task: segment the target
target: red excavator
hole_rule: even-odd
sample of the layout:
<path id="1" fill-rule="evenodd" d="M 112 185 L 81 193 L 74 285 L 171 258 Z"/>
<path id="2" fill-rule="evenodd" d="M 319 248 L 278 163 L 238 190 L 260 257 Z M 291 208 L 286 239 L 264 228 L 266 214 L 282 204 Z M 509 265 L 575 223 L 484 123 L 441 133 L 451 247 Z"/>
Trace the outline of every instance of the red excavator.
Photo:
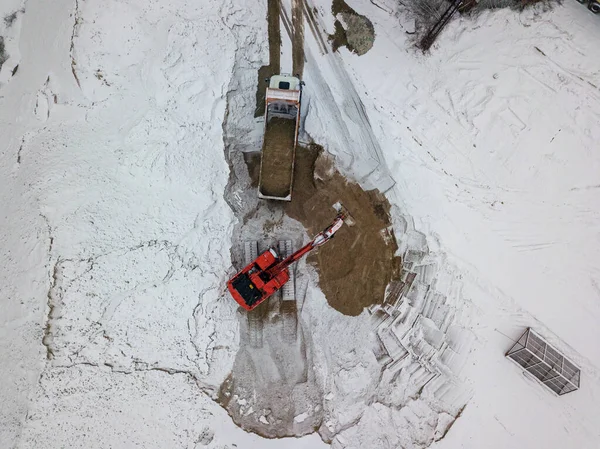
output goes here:
<path id="1" fill-rule="evenodd" d="M 285 259 L 281 260 L 275 250 L 271 248 L 261 254 L 250 264 L 228 281 L 227 286 L 234 299 L 246 310 L 252 310 L 284 286 L 290 277 L 288 267 L 312 250 L 324 244 L 333 237 L 336 232 L 340 229 L 345 221 L 350 225 L 351 219 L 345 213 L 339 213 L 331 225 L 315 236 L 313 240 Z M 340 203 L 336 203 L 335 207 Z"/>

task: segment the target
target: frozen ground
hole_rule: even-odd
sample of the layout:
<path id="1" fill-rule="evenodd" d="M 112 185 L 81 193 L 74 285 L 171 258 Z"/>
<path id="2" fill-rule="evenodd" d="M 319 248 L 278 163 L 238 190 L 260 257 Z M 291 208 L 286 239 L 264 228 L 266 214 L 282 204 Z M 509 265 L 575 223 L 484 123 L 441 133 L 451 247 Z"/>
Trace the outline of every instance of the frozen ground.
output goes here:
<path id="1" fill-rule="evenodd" d="M 369 448 L 424 447 L 453 448 L 562 447 L 596 448 L 600 439 L 599 254 L 598 139 L 600 60 L 598 19 L 574 1 L 547 13 L 500 11 L 451 23 L 428 56 L 415 52 L 406 40 L 404 19 L 393 0 L 348 3 L 375 24 L 375 45 L 363 56 L 328 51 L 325 34 L 334 28 L 328 1 L 307 2 L 306 53 L 306 133 L 338 157 L 340 168 L 365 184 L 387 190 L 401 252 L 414 279 L 405 300 L 350 318 L 330 309 L 311 277 L 300 317 L 312 363 L 317 406 L 293 414 L 298 433 L 306 433 L 305 423 L 318 425 L 318 433 L 296 439 L 267 440 L 238 429 L 215 400 L 239 353 L 239 314 L 222 287 L 231 271 L 230 240 L 240 229 L 231 209 L 253 207 L 253 192 L 228 182 L 228 168 L 242 168 L 239 152 L 260 148 L 260 119 L 253 119 L 256 70 L 267 61 L 265 6 L 240 2 L 56 1 L 3 1 L 1 17 L 17 12 L 14 22 L 0 21 L 8 58 L 0 72 L 1 179 L 0 256 L 4 269 L 0 275 L 1 447 L 98 447 L 319 448 Z M 533 326 L 582 367 L 582 390 L 557 399 L 523 374 L 502 356 L 525 326 Z M 391 326 L 386 314 L 403 314 L 399 325 Z"/>

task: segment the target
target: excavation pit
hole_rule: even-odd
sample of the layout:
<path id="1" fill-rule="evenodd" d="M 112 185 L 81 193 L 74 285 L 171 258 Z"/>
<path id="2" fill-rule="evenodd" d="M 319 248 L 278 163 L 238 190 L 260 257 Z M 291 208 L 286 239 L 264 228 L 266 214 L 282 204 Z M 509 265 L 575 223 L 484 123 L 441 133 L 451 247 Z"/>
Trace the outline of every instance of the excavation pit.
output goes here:
<path id="1" fill-rule="evenodd" d="M 302 223 L 311 237 L 319 232 L 331 222 L 337 212 L 331 206 L 339 200 L 350 212 L 357 223 L 352 227 L 344 226 L 327 245 L 310 255 L 307 260 L 319 271 L 319 285 L 325 295 L 330 306 L 346 315 L 357 316 L 368 306 L 383 302 L 386 287 L 390 281 L 399 277 L 401 266 L 400 258 L 395 255 L 397 249 L 389 215 L 390 205 L 382 194 L 375 190 L 365 192 L 359 184 L 348 180 L 335 168 L 333 161 L 318 144 L 297 148 L 294 172 L 294 194 L 292 202 L 281 204 L 286 214 Z M 260 159 L 250 155 L 246 159 L 253 184 L 257 184 L 257 174 L 256 165 Z"/>

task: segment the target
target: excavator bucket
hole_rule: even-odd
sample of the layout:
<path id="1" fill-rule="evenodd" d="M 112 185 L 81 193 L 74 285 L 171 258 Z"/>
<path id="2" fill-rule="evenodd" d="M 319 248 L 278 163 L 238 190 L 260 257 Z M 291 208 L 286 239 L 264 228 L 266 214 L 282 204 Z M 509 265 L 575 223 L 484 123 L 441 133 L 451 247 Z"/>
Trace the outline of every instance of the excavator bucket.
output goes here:
<path id="1" fill-rule="evenodd" d="M 346 225 L 350 227 L 354 226 L 356 223 L 354 219 L 346 207 L 340 202 L 336 202 L 332 207 L 340 214 L 343 216 L 343 220 Z"/>

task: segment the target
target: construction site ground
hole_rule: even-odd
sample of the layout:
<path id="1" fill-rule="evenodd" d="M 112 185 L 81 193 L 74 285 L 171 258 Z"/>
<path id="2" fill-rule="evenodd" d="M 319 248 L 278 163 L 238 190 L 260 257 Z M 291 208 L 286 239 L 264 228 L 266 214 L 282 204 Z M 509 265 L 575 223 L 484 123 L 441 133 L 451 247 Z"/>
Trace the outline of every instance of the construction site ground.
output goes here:
<path id="1" fill-rule="evenodd" d="M 95 448 L 294 449 L 418 448 L 422 449 L 597 448 L 600 440 L 600 260 L 598 168 L 600 57 L 598 18 L 577 2 L 480 12 L 451 21 L 427 53 L 415 48 L 422 31 L 405 2 L 394 0 L 340 1 L 309 0 L 43 1 L 1 1 L 0 62 L 1 203 L 6 207 L 0 219 L 0 379 L 0 448 Z M 297 73 L 304 83 L 292 203 L 258 199 L 257 184 L 264 129 L 264 95 L 268 73 Z M 290 268 L 293 281 L 250 314 L 232 299 L 225 284 L 249 259 L 272 245 L 285 255 L 299 248 L 336 217 L 331 205 L 339 200 L 352 212 L 357 224 Z M 528 326 L 581 369 L 580 390 L 558 398 L 504 356 Z M 339 22 L 350 47 L 357 47 L 352 35 L 365 20 L 348 20 L 349 7 L 373 23 L 375 41 L 363 56 L 328 41 Z M 396 256 L 402 257 L 402 275 L 381 294 L 384 284 L 400 270 Z M 388 207 L 398 251 L 389 231 Z"/>
<path id="2" fill-rule="evenodd" d="M 349 210 L 355 221 L 354 227 L 344 226 L 327 246 L 310 255 L 308 261 L 319 271 L 319 283 L 331 307 L 346 315 L 357 315 L 370 305 L 383 302 L 386 285 L 400 274 L 400 258 L 394 256 L 397 248 L 389 218 L 389 204 L 384 196 L 375 191 L 365 192 L 359 184 L 348 180 L 336 170 L 332 159 L 317 144 L 306 146 L 299 146 L 296 153 L 293 193 L 293 201 L 281 205 L 286 214 L 304 225 L 309 235 L 317 234 L 330 222 L 335 214 L 332 205 L 339 201 Z M 258 182 L 256 165 L 260 158 L 249 154 L 245 159 L 254 185 Z"/>
<path id="3" fill-rule="evenodd" d="M 235 271 L 248 264 L 245 244 L 256 241 L 259 253 L 283 240 L 290 240 L 295 250 L 331 223 L 337 213 L 332 206 L 339 201 L 348 209 L 355 223 L 352 227 L 345 225 L 331 241 L 290 268 L 295 273 L 293 301 L 286 301 L 277 293 L 251 312 L 239 309 L 239 348 L 230 374 L 219 388 L 218 401 L 237 425 L 245 430 L 270 438 L 305 435 L 318 430 L 322 438 L 329 439 L 332 434 L 328 402 L 314 373 L 322 344 L 313 340 L 316 325 L 310 317 L 315 306 L 314 289 L 318 286 L 325 298 L 318 307 L 324 307 L 344 321 L 362 314 L 370 306 L 384 303 L 387 284 L 400 279 L 401 263 L 390 219 L 390 203 L 377 190 L 365 191 L 358 182 L 347 179 L 336 167 L 335 160 L 320 146 L 314 143 L 299 145 L 294 149 L 295 121 L 273 117 L 266 128 L 262 146 L 253 151 L 241 141 L 232 140 L 228 152 L 231 175 L 228 187 L 229 203 L 240 221 L 233 232 L 232 259 Z M 264 77 L 292 69 L 294 74 L 302 78 L 306 58 L 304 44 L 304 19 L 315 29 L 315 10 L 302 1 L 268 0 L 269 65 L 259 68 L 256 116 L 264 115 Z M 242 110 L 235 110 L 229 115 L 225 128 L 226 134 L 236 135 L 235 127 L 246 119 Z M 260 181 L 262 194 L 280 197 L 292 194 L 292 202 L 257 199 Z M 300 134 L 307 140 L 301 117 Z M 290 51 L 279 53 L 280 46 Z M 304 104 L 302 115 L 308 112 Z M 369 350 L 368 346 L 356 350 Z M 307 289 L 314 292 L 307 296 Z"/>
<path id="4" fill-rule="evenodd" d="M 266 128 L 262 153 L 261 186 L 261 191 L 262 195 L 284 198 L 290 194 L 292 181 L 292 171 L 294 163 L 294 147 L 296 124 L 296 120 L 277 117 L 273 117 L 269 121 Z"/>
<path id="5" fill-rule="evenodd" d="M 291 202 L 260 200 L 256 198 L 261 153 L 231 153 L 232 183 L 229 189 L 243 195 L 238 214 L 240 221 L 233 236 L 232 259 L 236 271 L 245 266 L 244 243 L 257 240 L 259 253 L 276 245 L 279 240 L 292 240 L 293 248 L 297 249 L 331 222 L 337 213 L 331 205 L 339 201 L 349 210 L 355 221 L 354 227 L 344 226 L 331 241 L 291 268 L 295 273 L 295 300 L 285 301 L 278 295 L 274 295 L 251 312 L 238 310 L 240 342 L 231 373 L 219 388 L 218 401 L 241 428 L 269 438 L 306 435 L 321 428 L 326 419 L 322 387 L 316 379 L 312 368 L 317 363 L 314 358 L 313 326 L 302 313 L 304 307 L 314 307 L 307 301 L 315 301 L 305 296 L 307 285 L 319 284 L 328 304 L 340 315 L 360 315 L 368 306 L 383 302 L 386 285 L 400 274 L 400 259 L 395 256 L 397 246 L 390 230 L 389 205 L 383 196 L 374 191 L 364 191 L 358 184 L 343 177 L 335 168 L 333 160 L 319 145 L 297 147 L 295 163 L 293 198 Z"/>
<path id="6" fill-rule="evenodd" d="M 329 439 L 328 402 L 314 373 L 319 343 L 313 341 L 314 323 L 306 321 L 305 307 L 312 310 L 315 297 L 308 298 L 307 291 L 317 287 L 323 292 L 330 311 L 345 320 L 359 315 L 369 306 L 383 303 L 387 284 L 400 277 L 401 264 L 389 217 L 390 204 L 378 191 L 366 191 L 357 183 L 346 178 L 336 169 L 334 160 L 319 144 L 298 145 L 293 156 L 294 121 L 274 118 L 266 129 L 261 151 L 253 151 L 241 141 L 231 141 L 227 153 L 232 175 L 228 187 L 229 203 L 240 221 L 233 232 L 232 261 L 235 269 L 239 271 L 247 262 L 244 249 L 247 242 L 258 242 L 258 252 L 277 246 L 278 241 L 290 240 L 295 250 L 330 223 L 337 213 L 332 206 L 340 201 L 352 215 L 356 225 L 343 227 L 330 242 L 291 268 L 295 273 L 294 300 L 285 302 L 277 293 L 251 312 L 238 309 L 240 344 L 231 372 L 219 389 L 218 400 L 236 424 L 245 430 L 270 438 L 306 435 L 318 429 L 323 438 Z M 285 7 L 280 0 L 268 0 L 269 64 L 259 68 L 256 116 L 264 115 L 264 78 L 283 70 L 284 64 L 302 79 L 305 60 L 304 48 L 304 16 L 314 28 L 314 10 L 304 2 L 295 0 Z M 293 166 L 292 202 L 259 200 L 256 195 L 260 181 L 263 194 L 284 197 L 289 193 Z M 235 135 L 235 126 L 247 118 L 237 109 L 226 120 L 225 133 Z M 291 50 L 288 55 L 278 52 L 282 39 L 289 39 Z M 305 137 L 301 118 L 300 133 Z"/>

